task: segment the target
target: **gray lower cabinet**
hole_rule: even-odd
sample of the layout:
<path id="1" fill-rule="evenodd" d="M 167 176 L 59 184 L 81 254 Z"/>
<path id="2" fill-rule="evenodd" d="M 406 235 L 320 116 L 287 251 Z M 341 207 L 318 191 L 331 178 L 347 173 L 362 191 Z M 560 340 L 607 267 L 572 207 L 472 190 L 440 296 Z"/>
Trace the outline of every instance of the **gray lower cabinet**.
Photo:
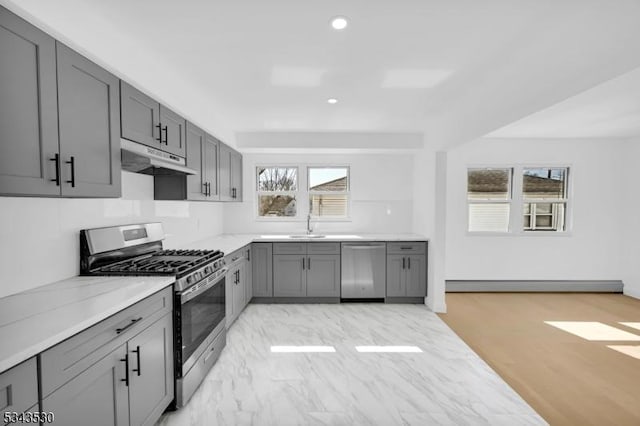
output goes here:
<path id="1" fill-rule="evenodd" d="M 36 358 L 34 357 L 0 374 L 0 417 L 0 424 L 5 425 L 3 413 L 21 413 L 29 411 L 37 411 L 38 395 L 38 388 L 37 367 Z M 28 422 L 13 422 L 12 425 L 28 424 Z"/>
<path id="2" fill-rule="evenodd" d="M 0 194 L 11 195 L 84 197 L 119 197 L 121 193 L 120 179 L 120 140 L 119 81 L 113 75 L 81 55 L 58 42 L 0 6 L 0 50 L 2 58 L 0 62 L 0 109 Z"/>
<path id="3" fill-rule="evenodd" d="M 253 293 L 252 297 L 273 297 L 273 243 L 251 243 L 251 250 L 252 284 Z"/>
<path id="4" fill-rule="evenodd" d="M 340 271 L 341 260 L 340 255 L 309 255 L 307 261 L 307 273 L 306 296 L 311 297 L 340 297 L 340 283 L 341 269 Z"/>
<path id="5" fill-rule="evenodd" d="M 340 244 L 331 242 L 306 243 L 292 242 L 290 243 L 274 243 L 273 270 L 273 297 L 340 297 Z"/>
<path id="6" fill-rule="evenodd" d="M 300 255 L 273 255 L 273 297 L 303 297 L 307 295 L 307 277 L 306 268 L 307 256 L 304 254 Z"/>
<path id="7" fill-rule="evenodd" d="M 129 396 L 127 384 L 127 367 L 127 345 L 123 344 L 108 354 L 82 373 L 44 399 L 42 403 L 42 411 L 47 412 L 53 412 L 55 416 L 55 423 L 67 426 L 80 426 L 89 425 L 103 426 L 130 425 L 129 416 Z"/>
<path id="8" fill-rule="evenodd" d="M 119 197 L 121 193 L 120 137 L 118 137 L 120 125 L 119 102 L 119 80 L 107 71 L 57 41 L 56 45 L 57 53 L 58 100 L 60 151 L 60 172 L 62 195 L 76 197 Z"/>
<path id="9" fill-rule="evenodd" d="M 2 59 L 0 63 L 0 104 L 0 194 L 9 195 L 53 196 L 60 195 L 60 187 L 55 184 L 56 171 L 55 156 L 59 153 L 58 140 L 58 125 L 55 40 L 46 34 L 4 8 L 0 6 L 0 50 Z"/>
<path id="10" fill-rule="evenodd" d="M 168 287 L 40 354 L 40 377 L 42 400 L 42 410 L 55 413 L 56 424 L 71 426 L 95 425 L 114 426 L 128 425 L 132 426 L 153 425 L 174 398 L 172 287 Z"/>
<path id="11" fill-rule="evenodd" d="M 253 297 L 253 274 L 252 245 L 250 244 L 244 248 L 245 254 L 245 262 L 244 266 L 245 270 L 244 278 L 245 290 L 245 306 L 249 303 Z"/>
<path id="12" fill-rule="evenodd" d="M 249 272 L 251 265 L 251 249 L 249 245 L 232 253 L 227 258 L 227 264 L 230 265 L 225 278 L 225 289 L 226 293 L 225 308 L 226 323 L 227 329 L 237 319 L 251 299 L 253 293 L 251 280 L 252 272 Z"/>
<path id="13" fill-rule="evenodd" d="M 386 297 L 425 297 L 427 294 L 427 281 L 426 274 L 427 270 L 426 243 L 422 242 L 417 242 L 413 243 L 388 243 L 387 248 L 387 272 Z"/>
<path id="14" fill-rule="evenodd" d="M 167 314 L 161 319 L 127 342 L 130 372 L 129 387 L 129 399 L 130 425 L 153 425 L 171 402 L 174 396 L 173 357 L 173 321 L 172 314 Z"/>

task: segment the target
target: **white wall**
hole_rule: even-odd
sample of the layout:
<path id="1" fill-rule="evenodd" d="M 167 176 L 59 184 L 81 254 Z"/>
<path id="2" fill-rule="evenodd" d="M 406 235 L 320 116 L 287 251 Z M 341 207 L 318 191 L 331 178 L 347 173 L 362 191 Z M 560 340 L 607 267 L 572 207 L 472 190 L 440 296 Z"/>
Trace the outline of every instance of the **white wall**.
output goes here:
<path id="1" fill-rule="evenodd" d="M 628 195 L 623 200 L 622 210 L 623 214 L 622 223 L 624 231 L 621 238 L 622 250 L 622 271 L 624 286 L 624 293 L 633 297 L 640 298 L 640 269 L 637 265 L 640 261 L 640 221 L 638 217 L 640 213 L 640 174 L 638 170 L 638 159 L 640 159 L 640 138 L 623 143 L 623 160 L 622 177 L 625 184 L 625 191 Z"/>
<path id="2" fill-rule="evenodd" d="M 122 172 L 122 199 L 77 199 L 0 197 L 0 268 L 2 275 L 0 282 L 0 297 L 12 294 L 45 284 L 77 275 L 79 271 L 79 229 L 154 221 L 163 222 L 167 238 L 164 243 L 165 247 L 176 247 L 222 232 L 222 204 L 212 203 L 153 201 L 153 177 L 144 175 Z"/>
<path id="3" fill-rule="evenodd" d="M 305 233 L 307 208 L 304 202 L 297 203 L 300 217 L 297 221 L 288 219 L 275 221 L 257 220 L 255 165 L 350 165 L 350 175 L 351 217 L 349 221 L 313 222 L 314 230 L 318 232 L 360 232 L 365 233 L 412 232 L 413 214 L 413 159 L 411 154 L 310 154 L 243 154 L 243 164 L 244 194 L 242 203 L 231 203 L 225 206 L 224 213 L 225 233 L 268 233 L 277 232 L 294 233 Z M 299 170 L 302 186 L 306 181 L 306 168 L 302 166 Z"/>
<path id="4" fill-rule="evenodd" d="M 622 172 L 621 141 L 589 140 L 544 140 L 480 139 L 448 152 L 446 278 L 450 280 L 611 280 L 622 279 L 621 266 L 622 247 L 621 202 L 627 195 L 622 187 L 624 179 Z M 571 196 L 573 214 L 570 219 L 573 225 L 569 236 L 544 235 L 522 236 L 479 236 L 467 234 L 466 169 L 469 165 L 552 165 L 565 164 L 571 167 L 570 177 L 573 190 Z"/>

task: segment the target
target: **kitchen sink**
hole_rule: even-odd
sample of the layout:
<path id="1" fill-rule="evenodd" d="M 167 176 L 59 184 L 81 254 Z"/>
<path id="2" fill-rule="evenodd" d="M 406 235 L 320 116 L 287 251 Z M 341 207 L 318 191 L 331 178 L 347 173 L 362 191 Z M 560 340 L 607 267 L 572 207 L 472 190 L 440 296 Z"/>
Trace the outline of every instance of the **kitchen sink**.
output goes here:
<path id="1" fill-rule="evenodd" d="M 294 239 L 306 239 L 308 238 L 313 239 L 322 238 L 326 238 L 326 236 L 325 235 L 309 234 L 303 234 L 299 235 L 290 235 L 287 237 Z"/>

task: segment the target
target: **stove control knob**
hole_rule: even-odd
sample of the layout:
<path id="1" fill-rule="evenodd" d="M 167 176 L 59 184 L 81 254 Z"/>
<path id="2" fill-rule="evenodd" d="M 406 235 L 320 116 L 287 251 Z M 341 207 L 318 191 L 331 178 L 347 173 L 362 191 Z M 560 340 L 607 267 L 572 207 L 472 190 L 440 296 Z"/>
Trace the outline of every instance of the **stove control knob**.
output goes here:
<path id="1" fill-rule="evenodd" d="M 192 282 L 193 281 L 191 276 L 190 276 L 186 278 L 186 283 L 190 285 Z"/>

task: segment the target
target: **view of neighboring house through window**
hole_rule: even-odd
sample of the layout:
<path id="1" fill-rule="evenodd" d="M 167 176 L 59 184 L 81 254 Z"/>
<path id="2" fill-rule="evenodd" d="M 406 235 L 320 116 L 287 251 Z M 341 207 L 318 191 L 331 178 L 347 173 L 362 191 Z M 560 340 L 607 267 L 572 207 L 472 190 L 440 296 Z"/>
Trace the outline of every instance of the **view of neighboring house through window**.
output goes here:
<path id="1" fill-rule="evenodd" d="M 489 168 L 482 169 L 469 169 L 467 181 L 468 195 L 468 231 L 473 232 L 509 232 L 510 207 L 512 192 L 511 188 L 512 176 L 512 169 L 506 168 L 493 169 Z"/>
<path id="2" fill-rule="evenodd" d="M 523 213 L 524 217 L 523 228 L 527 231 L 565 231 L 565 224 L 567 197 L 567 182 L 568 168 L 523 168 Z"/>
<path id="3" fill-rule="evenodd" d="M 349 178 L 349 167 L 308 167 L 308 183 L 310 214 L 316 217 L 348 217 Z"/>
<path id="4" fill-rule="evenodd" d="M 297 212 L 296 207 L 296 202 L 298 187 L 298 171 L 297 167 L 256 167 L 257 185 L 258 207 L 258 216 L 263 217 L 295 217 Z"/>

